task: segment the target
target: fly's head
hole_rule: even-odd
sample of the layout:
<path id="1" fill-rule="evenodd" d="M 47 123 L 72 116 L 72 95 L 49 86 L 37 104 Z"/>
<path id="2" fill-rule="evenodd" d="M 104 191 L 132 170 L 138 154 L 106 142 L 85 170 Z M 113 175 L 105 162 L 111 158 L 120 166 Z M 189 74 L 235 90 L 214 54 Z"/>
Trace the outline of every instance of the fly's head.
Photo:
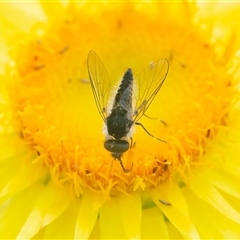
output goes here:
<path id="1" fill-rule="evenodd" d="M 104 148 L 108 151 L 112 153 L 115 158 L 119 159 L 123 153 L 127 151 L 129 149 L 130 145 L 128 141 L 124 139 L 106 139 L 104 143 Z"/>
<path id="2" fill-rule="evenodd" d="M 107 151 L 111 152 L 113 158 L 118 160 L 119 161 L 122 168 L 125 173 L 127 173 L 131 170 L 126 169 L 123 164 L 122 161 L 121 156 L 122 158 L 123 153 L 127 151 L 130 147 L 130 146 L 129 142 L 125 139 L 115 139 L 111 136 L 108 136 L 104 143 L 104 146 Z"/>

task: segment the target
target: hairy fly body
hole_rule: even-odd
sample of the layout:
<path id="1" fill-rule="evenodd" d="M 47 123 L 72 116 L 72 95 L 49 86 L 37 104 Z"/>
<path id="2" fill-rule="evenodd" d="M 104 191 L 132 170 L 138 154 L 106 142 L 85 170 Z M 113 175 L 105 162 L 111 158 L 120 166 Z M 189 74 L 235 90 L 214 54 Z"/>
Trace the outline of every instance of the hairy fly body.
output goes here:
<path id="1" fill-rule="evenodd" d="M 129 172 L 123 165 L 121 158 L 123 153 L 127 151 L 130 148 L 129 139 L 131 139 L 131 129 L 134 124 L 142 126 L 147 133 L 154 138 L 154 136 L 148 132 L 142 124 L 138 122 L 138 121 L 146 111 L 157 94 L 163 84 L 168 72 L 169 66 L 167 59 L 161 59 L 151 64 L 147 68 L 134 78 L 131 68 L 130 68 L 125 72 L 114 98 L 112 103 L 109 102 L 110 91 L 112 91 L 112 87 L 108 73 L 101 60 L 94 51 L 90 51 L 87 59 L 88 71 L 91 85 L 97 107 L 100 114 L 106 126 L 106 139 L 104 143 L 105 149 L 110 152 L 115 159 L 118 159 L 124 171 Z M 159 140 L 164 142 L 166 141 L 156 138 Z"/>

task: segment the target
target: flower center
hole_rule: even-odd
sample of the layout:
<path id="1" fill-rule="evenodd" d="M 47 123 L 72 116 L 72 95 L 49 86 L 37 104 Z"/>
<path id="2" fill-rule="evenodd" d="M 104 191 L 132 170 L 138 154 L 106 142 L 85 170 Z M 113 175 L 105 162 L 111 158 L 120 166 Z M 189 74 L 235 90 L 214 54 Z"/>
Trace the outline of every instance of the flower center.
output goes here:
<path id="1" fill-rule="evenodd" d="M 209 140 L 214 138 L 221 126 L 226 125 L 226 114 L 228 109 L 231 87 L 222 72 L 211 66 L 207 61 L 200 63 L 198 57 L 200 53 L 203 59 L 211 59 L 212 52 L 199 40 L 194 37 L 193 46 L 188 46 L 185 55 L 192 54 L 184 60 L 179 58 L 175 52 L 184 51 L 181 44 L 175 44 L 176 48 L 166 56 L 166 50 L 159 50 L 160 56 L 155 53 L 156 59 L 163 57 L 169 58 L 170 66 L 170 72 L 163 87 L 147 112 L 148 117 L 143 116 L 140 121 L 151 134 L 167 142 L 162 142 L 150 136 L 139 126 L 135 126 L 136 133 L 133 134 L 132 147 L 122 156 L 122 163 L 129 172 L 124 172 L 118 160 L 114 159 L 103 147 L 104 137 L 101 131 L 103 122 L 96 108 L 88 79 L 86 61 L 88 51 L 83 49 L 87 47 L 88 39 L 82 31 L 90 26 L 78 26 L 79 22 L 75 18 L 72 22 L 66 21 L 56 29 L 50 31 L 44 37 L 36 36 L 34 41 L 27 42 L 21 46 L 17 57 L 16 74 L 11 89 L 16 123 L 22 137 L 36 154 L 34 164 L 41 164 L 49 169 L 53 178 L 60 183 L 69 183 L 76 195 L 80 195 L 85 187 L 108 194 L 114 189 L 124 192 L 135 190 L 139 188 L 157 187 L 162 182 L 177 173 L 183 175 L 191 171 L 191 168 L 202 164 L 201 158 L 205 153 L 205 149 Z M 110 55 L 106 50 L 106 55 L 101 56 L 107 66 L 112 64 L 115 71 L 108 70 L 112 81 L 122 74 L 122 69 L 118 70 L 116 64 L 123 66 L 126 61 L 124 55 L 125 51 L 123 47 L 121 60 L 114 61 L 114 52 L 107 63 Z M 132 48 L 132 60 L 135 66 L 142 66 L 143 58 L 139 63 Z M 163 45 L 160 36 L 156 39 L 155 32 L 153 32 L 153 40 L 158 42 L 159 46 Z M 170 46 L 174 46 L 172 41 L 179 38 L 172 36 L 163 41 L 171 41 Z M 122 35 L 127 39 L 129 29 L 122 29 Z M 136 44 L 135 40 L 128 39 L 130 45 Z M 84 39 L 79 40 L 80 33 Z M 143 70 L 134 68 L 135 72 Z M 168 26 L 161 26 L 167 30 Z M 192 39 L 193 35 L 187 37 Z M 113 41 L 110 37 L 109 42 Z"/>

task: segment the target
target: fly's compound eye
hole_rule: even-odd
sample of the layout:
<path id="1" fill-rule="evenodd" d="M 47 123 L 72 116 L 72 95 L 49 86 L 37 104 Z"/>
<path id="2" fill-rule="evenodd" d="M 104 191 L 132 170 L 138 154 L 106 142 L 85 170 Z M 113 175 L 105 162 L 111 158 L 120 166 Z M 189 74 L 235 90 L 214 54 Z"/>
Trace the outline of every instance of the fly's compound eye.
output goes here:
<path id="1" fill-rule="evenodd" d="M 107 151 L 117 153 L 122 153 L 128 150 L 129 149 L 129 145 L 128 141 L 124 140 L 107 140 L 104 142 L 104 146 Z"/>

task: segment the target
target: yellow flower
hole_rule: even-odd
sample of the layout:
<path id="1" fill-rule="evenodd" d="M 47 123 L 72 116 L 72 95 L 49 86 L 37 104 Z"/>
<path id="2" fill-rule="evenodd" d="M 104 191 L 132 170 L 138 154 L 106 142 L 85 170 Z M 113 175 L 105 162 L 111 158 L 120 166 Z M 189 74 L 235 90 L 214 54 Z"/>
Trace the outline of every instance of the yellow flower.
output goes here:
<path id="1" fill-rule="evenodd" d="M 10 59 L 5 55 L 1 57 L 7 64 L 1 72 L 1 112 L 0 125 L 1 147 L 0 238 L 24 239 L 37 238 L 102 239 L 221 238 L 240 238 L 239 179 L 240 174 L 239 155 L 239 105 L 238 78 L 238 37 L 233 29 L 221 32 L 221 39 L 214 33 L 215 27 L 211 18 L 211 25 L 207 25 L 207 20 L 202 21 L 196 4 L 147 2 L 103 2 L 82 3 L 41 3 L 10 5 L 1 3 L 2 43 L 7 43 Z M 146 113 L 151 119 L 144 116 L 139 120 L 149 132 L 168 143 L 161 142 L 150 136 L 139 126 L 135 127 L 136 131 L 133 135 L 133 147 L 123 154 L 122 161 L 128 172 L 124 172 L 120 164 L 103 148 L 104 137 L 101 131 L 103 122 L 96 108 L 87 72 L 87 55 L 90 50 L 97 52 L 103 61 L 114 84 L 121 78 L 124 71 L 131 66 L 135 74 L 152 62 L 161 58 L 167 58 L 171 67 L 162 88 Z M 19 6 L 29 11 L 19 13 Z"/>

